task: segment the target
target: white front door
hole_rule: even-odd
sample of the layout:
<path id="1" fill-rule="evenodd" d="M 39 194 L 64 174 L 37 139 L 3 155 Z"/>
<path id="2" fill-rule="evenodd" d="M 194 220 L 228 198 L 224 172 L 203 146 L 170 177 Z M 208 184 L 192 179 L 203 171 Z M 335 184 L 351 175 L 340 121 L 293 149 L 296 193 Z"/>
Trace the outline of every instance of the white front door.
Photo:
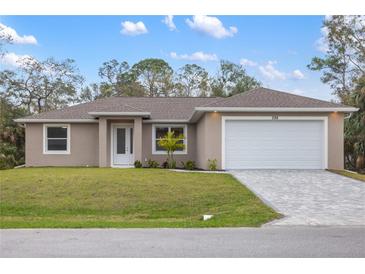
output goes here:
<path id="1" fill-rule="evenodd" d="M 112 125 L 112 162 L 113 166 L 128 166 L 133 164 L 133 158 L 134 160 L 133 151 L 133 128 L 130 126 L 126 126 Z"/>

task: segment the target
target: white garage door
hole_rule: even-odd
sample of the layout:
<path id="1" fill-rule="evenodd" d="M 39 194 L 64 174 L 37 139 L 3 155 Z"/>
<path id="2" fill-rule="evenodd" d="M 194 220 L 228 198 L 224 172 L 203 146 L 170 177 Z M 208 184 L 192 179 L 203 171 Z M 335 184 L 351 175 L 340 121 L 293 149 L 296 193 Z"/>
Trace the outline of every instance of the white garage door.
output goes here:
<path id="1" fill-rule="evenodd" d="M 324 154 L 325 154 L 324 133 L 324 120 L 304 120 L 225 120 L 225 139 L 224 156 L 226 169 L 324 169 L 325 165 Z"/>

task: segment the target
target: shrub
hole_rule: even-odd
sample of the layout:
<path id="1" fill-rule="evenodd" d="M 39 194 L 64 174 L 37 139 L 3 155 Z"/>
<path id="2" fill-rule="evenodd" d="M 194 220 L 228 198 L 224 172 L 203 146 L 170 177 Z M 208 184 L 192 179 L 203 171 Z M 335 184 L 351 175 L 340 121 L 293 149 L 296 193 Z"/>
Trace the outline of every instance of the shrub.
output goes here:
<path id="1" fill-rule="evenodd" d="M 141 161 L 137 160 L 134 162 L 134 167 L 137 168 L 142 168 L 142 164 Z"/>
<path id="2" fill-rule="evenodd" d="M 168 168 L 172 169 L 176 169 L 176 161 L 174 160 L 170 161 L 168 164 Z"/>
<path id="3" fill-rule="evenodd" d="M 165 160 L 167 161 L 163 162 L 161 166 L 164 168 L 169 169 L 176 169 L 176 162 L 175 160 L 169 161 L 171 160 Z"/>
<path id="4" fill-rule="evenodd" d="M 14 155 L 8 155 L 0 154 L 0 169 L 10 169 L 16 166 L 16 161 L 14 157 Z"/>
<path id="5" fill-rule="evenodd" d="M 16 160 L 17 150 L 16 146 L 8 143 L 0 143 L 0 169 L 8 169 L 12 168 L 17 165 L 21 163 Z"/>
<path id="6" fill-rule="evenodd" d="M 188 161 L 184 163 L 183 160 L 181 163 L 184 169 L 191 170 L 192 170 L 196 169 L 196 165 L 194 161 L 188 160 Z"/>
<path id="7" fill-rule="evenodd" d="M 168 169 L 168 162 L 166 161 L 164 161 L 161 166 L 166 169 L 167 167 Z"/>
<path id="8" fill-rule="evenodd" d="M 150 168 L 155 168 L 159 167 L 159 166 L 158 162 L 151 159 L 150 158 L 147 162 L 147 166 Z"/>
<path id="9" fill-rule="evenodd" d="M 216 171 L 217 169 L 217 160 L 215 159 L 208 159 L 208 169 L 211 171 Z"/>

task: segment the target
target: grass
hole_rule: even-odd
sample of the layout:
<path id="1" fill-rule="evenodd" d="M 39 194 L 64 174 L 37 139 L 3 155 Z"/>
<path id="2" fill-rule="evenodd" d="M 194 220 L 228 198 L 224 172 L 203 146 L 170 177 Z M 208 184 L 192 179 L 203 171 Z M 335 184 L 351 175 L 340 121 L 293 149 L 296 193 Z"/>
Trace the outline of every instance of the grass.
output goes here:
<path id="1" fill-rule="evenodd" d="M 330 170 L 330 171 L 335 173 L 341 175 L 355 179 L 365 182 L 365 174 L 363 174 L 355 173 L 344 170 Z"/>
<path id="2" fill-rule="evenodd" d="M 281 216 L 264 204 L 250 191 L 230 175 L 226 174 L 182 173 L 159 169 L 121 169 L 99 168 L 25 168 L 0 171 L 0 228 L 92 228 L 113 227 L 117 228 L 140 227 L 225 227 L 258 226 Z M 213 218 L 207 221 L 201 221 L 202 214 L 214 214 Z"/>

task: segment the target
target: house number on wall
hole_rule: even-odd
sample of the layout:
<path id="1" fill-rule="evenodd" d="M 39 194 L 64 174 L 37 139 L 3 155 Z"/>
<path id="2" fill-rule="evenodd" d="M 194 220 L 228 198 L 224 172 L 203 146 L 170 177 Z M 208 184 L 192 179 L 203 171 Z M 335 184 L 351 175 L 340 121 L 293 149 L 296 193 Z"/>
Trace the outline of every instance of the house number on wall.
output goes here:
<path id="1" fill-rule="evenodd" d="M 272 120 L 278 120 L 278 116 L 274 115 L 276 116 L 272 116 Z"/>

